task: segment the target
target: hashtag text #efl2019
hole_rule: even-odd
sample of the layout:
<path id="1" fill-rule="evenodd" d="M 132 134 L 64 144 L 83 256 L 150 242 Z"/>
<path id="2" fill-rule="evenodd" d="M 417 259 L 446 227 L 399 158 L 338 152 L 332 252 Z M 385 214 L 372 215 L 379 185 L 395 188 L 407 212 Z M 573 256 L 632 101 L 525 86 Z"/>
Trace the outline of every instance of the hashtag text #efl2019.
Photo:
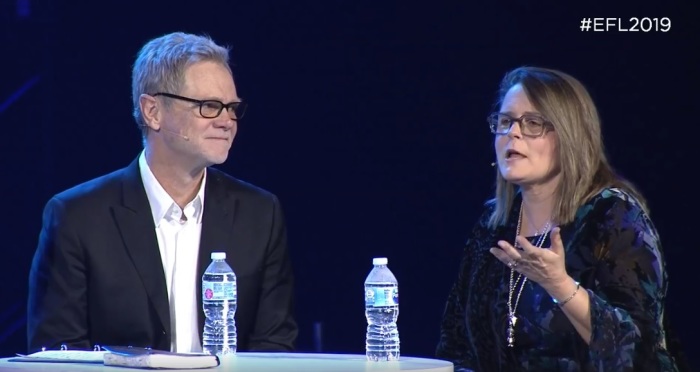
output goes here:
<path id="1" fill-rule="evenodd" d="M 669 17 L 647 17 L 613 18 L 591 17 L 583 17 L 580 22 L 580 30 L 586 32 L 590 31 L 599 32 L 669 32 L 671 29 L 671 21 Z"/>

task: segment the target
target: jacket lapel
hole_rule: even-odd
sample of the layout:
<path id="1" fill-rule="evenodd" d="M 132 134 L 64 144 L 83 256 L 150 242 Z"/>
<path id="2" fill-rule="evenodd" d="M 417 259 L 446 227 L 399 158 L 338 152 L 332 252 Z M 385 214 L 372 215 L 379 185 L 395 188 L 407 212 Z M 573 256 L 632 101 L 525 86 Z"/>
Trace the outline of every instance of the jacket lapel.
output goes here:
<path id="1" fill-rule="evenodd" d="M 212 251 L 226 251 L 231 245 L 236 204 L 236 198 L 227 192 L 222 175 L 218 170 L 208 167 L 205 192 L 201 234 L 198 257 L 197 295 L 199 330 L 201 336 L 204 326 L 204 320 L 201 279 L 211 260 L 210 256 Z"/>
<path id="2" fill-rule="evenodd" d="M 155 228 L 149 202 L 140 175 L 138 157 L 124 170 L 123 195 L 123 205 L 113 207 L 115 220 L 127 251 L 137 271 L 160 320 L 169 340 L 171 332 L 170 327 L 169 304 L 165 279 Z"/>

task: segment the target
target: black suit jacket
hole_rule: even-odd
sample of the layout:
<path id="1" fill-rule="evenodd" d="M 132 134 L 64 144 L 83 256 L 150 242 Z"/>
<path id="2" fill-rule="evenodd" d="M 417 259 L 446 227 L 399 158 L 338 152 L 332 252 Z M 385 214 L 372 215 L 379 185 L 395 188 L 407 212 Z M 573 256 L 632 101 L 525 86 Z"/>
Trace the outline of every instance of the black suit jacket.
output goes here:
<path id="1" fill-rule="evenodd" d="M 170 350 L 170 321 L 167 288 L 151 211 L 141 177 L 137 158 L 128 167 L 77 186 L 54 196 L 46 205 L 43 216 L 43 225 L 30 271 L 27 327 L 29 352 L 45 348 L 54 349 L 65 343 L 69 348 L 90 349 L 95 345 L 128 345 Z M 276 197 L 266 191 L 241 181 L 213 168 L 208 168 L 206 182 L 200 247 L 197 265 L 200 279 L 209 263 L 211 251 L 224 251 L 237 276 L 238 290 L 238 306 L 236 317 L 239 351 L 292 351 L 297 334 L 297 326 L 292 316 L 293 300 L 293 276 L 287 249 L 285 224 L 282 211 Z M 200 338 L 204 320 L 200 283 L 198 291 Z"/>

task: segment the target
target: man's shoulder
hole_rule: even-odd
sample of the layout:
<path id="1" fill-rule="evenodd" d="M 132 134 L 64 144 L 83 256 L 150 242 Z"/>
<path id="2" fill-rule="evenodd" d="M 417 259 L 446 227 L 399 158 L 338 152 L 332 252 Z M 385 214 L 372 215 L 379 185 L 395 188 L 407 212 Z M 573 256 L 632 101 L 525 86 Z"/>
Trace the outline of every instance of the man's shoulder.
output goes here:
<path id="1" fill-rule="evenodd" d="M 117 197 L 118 193 L 114 192 L 119 189 L 125 169 L 121 169 L 99 176 L 66 189 L 54 195 L 53 199 L 59 200 L 65 205 L 78 205 L 86 203 L 91 204 L 98 200 L 104 200 L 109 197 Z"/>
<path id="2" fill-rule="evenodd" d="M 261 187 L 235 177 L 221 170 L 214 168 L 208 168 L 207 172 L 209 173 L 207 182 L 214 182 L 216 183 L 227 192 L 233 192 L 239 197 L 273 201 L 277 201 L 276 195 L 269 191 Z"/>

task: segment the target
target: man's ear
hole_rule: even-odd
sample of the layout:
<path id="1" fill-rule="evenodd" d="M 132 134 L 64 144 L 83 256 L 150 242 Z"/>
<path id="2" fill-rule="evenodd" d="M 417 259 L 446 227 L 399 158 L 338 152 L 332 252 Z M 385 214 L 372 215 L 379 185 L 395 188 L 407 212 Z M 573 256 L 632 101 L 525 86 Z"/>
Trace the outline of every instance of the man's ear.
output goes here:
<path id="1" fill-rule="evenodd" d="M 139 98 L 139 103 L 142 116 L 146 125 L 151 129 L 155 131 L 160 130 L 160 115 L 159 106 L 157 103 L 156 98 L 150 95 L 146 94 L 141 94 Z"/>

